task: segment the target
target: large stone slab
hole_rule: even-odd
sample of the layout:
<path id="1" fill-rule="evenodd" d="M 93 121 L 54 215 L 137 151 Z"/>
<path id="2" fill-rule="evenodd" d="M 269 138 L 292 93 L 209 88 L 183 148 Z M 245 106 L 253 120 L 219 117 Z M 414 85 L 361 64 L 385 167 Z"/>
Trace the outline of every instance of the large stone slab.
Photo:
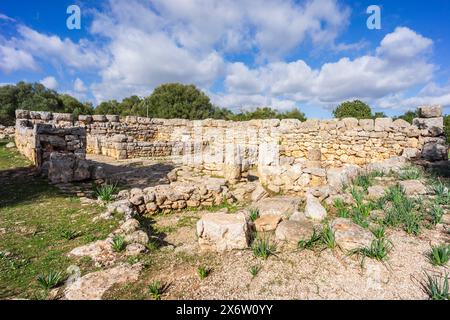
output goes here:
<path id="1" fill-rule="evenodd" d="M 369 247 L 374 239 L 374 235 L 369 230 L 365 229 L 351 221 L 350 219 L 341 218 L 337 218 L 331 223 L 331 227 L 334 233 L 336 242 L 338 246 L 342 249 L 346 251 L 350 251 L 358 248 L 365 247 Z"/>
<path id="2" fill-rule="evenodd" d="M 234 214 L 220 213 L 206 213 L 197 223 L 197 232 L 200 248 L 203 250 L 224 251 L 236 249 L 247 249 L 250 236 L 250 232 L 246 215 L 242 212 Z"/>
<path id="3" fill-rule="evenodd" d="M 434 106 L 422 106 L 418 108 L 419 116 L 422 118 L 434 118 L 441 117 L 442 115 L 442 107 L 438 105 Z"/>
<path id="4" fill-rule="evenodd" d="M 277 228 L 278 225 L 281 221 L 281 217 L 276 215 L 264 215 L 266 216 L 259 217 L 255 222 L 256 231 L 260 232 L 273 231 Z"/>
<path id="5" fill-rule="evenodd" d="M 400 181 L 399 183 L 407 195 L 411 196 L 418 195 L 423 195 L 427 193 L 427 188 L 421 181 L 417 180 L 406 180 L 404 181 Z"/>
<path id="6" fill-rule="evenodd" d="M 110 269 L 90 273 L 76 280 L 72 283 L 68 285 L 64 292 L 64 300 L 101 300 L 106 291 L 116 284 L 123 284 L 136 281 L 142 268 L 142 264 L 137 264 L 133 265 L 123 264 Z"/>
<path id="7" fill-rule="evenodd" d="M 274 198 L 266 198 L 258 202 L 254 205 L 259 211 L 260 216 L 270 215 L 274 215 L 279 216 L 283 218 L 287 218 L 291 215 L 296 212 L 300 203 L 300 199 L 293 197 L 278 197 Z"/>
<path id="8" fill-rule="evenodd" d="M 279 224 L 275 232 L 275 236 L 278 241 L 281 241 L 296 245 L 300 240 L 309 239 L 312 235 L 314 231 L 314 226 L 312 222 L 308 220 L 304 220 L 300 221 L 288 220 L 290 221 L 284 221 Z"/>

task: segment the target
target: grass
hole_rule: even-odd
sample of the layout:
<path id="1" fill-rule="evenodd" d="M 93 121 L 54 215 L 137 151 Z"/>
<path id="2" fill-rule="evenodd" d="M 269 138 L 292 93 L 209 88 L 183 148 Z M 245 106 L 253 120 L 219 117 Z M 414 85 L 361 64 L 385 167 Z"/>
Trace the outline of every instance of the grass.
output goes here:
<path id="1" fill-rule="evenodd" d="M 0 299 L 17 298 L 34 299 L 37 292 L 42 291 L 36 280 L 38 276 L 48 274 L 53 270 L 66 270 L 68 266 L 77 262 L 70 259 L 67 254 L 74 248 L 97 239 L 103 239 L 119 225 L 116 219 L 107 221 L 103 220 L 92 223 L 93 217 L 102 213 L 104 209 L 95 205 L 83 206 L 78 198 L 74 198 L 63 194 L 45 180 L 37 176 L 29 175 L 29 171 L 23 169 L 17 170 L 14 177 L 0 177 L 0 227 L 6 230 L 0 237 Z M 84 235 L 68 241 L 62 237 L 62 231 L 67 230 L 68 226 Z M 0 154 L 10 153 L 14 154 L 18 151 L 2 148 L 0 144 Z M 93 264 L 87 264 L 82 267 L 84 273 L 94 268 Z"/>
<path id="2" fill-rule="evenodd" d="M 408 166 L 406 166 L 400 170 L 399 175 L 399 179 L 402 180 L 417 180 L 422 178 L 423 174 L 421 170 L 418 167 L 410 165 Z"/>
<path id="3" fill-rule="evenodd" d="M 126 246 L 125 240 L 123 236 L 115 236 L 112 240 L 112 241 L 111 245 L 113 250 L 116 252 L 120 252 L 124 250 Z"/>
<path id="4" fill-rule="evenodd" d="M 52 270 L 45 275 L 40 275 L 37 277 L 37 281 L 40 287 L 45 290 L 48 290 L 58 286 L 62 281 L 63 279 L 63 274 L 60 272 L 54 271 Z"/>
<path id="5" fill-rule="evenodd" d="M 449 186 L 443 183 L 441 179 L 437 179 L 432 182 L 432 187 L 431 185 L 432 190 L 435 194 L 436 198 L 435 199 L 435 204 L 438 205 L 450 205 L 450 195 Z"/>
<path id="6" fill-rule="evenodd" d="M 148 291 L 151 297 L 155 300 L 161 300 L 161 297 L 163 293 L 163 286 L 160 281 L 153 281 L 148 287 Z"/>
<path id="7" fill-rule="evenodd" d="M 250 210 L 249 208 L 249 213 L 251 221 L 253 221 L 253 222 L 257 220 L 259 216 L 259 209 L 255 208 L 251 208 Z"/>
<path id="8" fill-rule="evenodd" d="M 102 184 L 104 185 L 97 186 L 94 190 L 98 198 L 102 200 L 102 201 L 109 202 L 113 200 L 114 196 L 117 192 L 117 184 Z"/>
<path id="9" fill-rule="evenodd" d="M 362 263 L 363 263 L 365 257 L 366 257 L 380 261 L 384 261 L 392 248 L 393 247 L 392 242 L 384 238 L 379 239 L 374 239 L 369 247 L 364 247 L 355 249 L 350 252 L 351 255 L 357 254 L 363 256 Z"/>
<path id="10" fill-rule="evenodd" d="M 254 265 L 250 267 L 249 271 L 253 278 L 257 276 L 257 275 L 261 269 L 261 266 L 259 265 Z"/>
<path id="11" fill-rule="evenodd" d="M 430 261 L 433 265 L 442 266 L 446 265 L 450 259 L 450 245 L 446 244 L 442 244 L 438 246 L 433 246 L 429 255 L 429 259 Z"/>
<path id="12" fill-rule="evenodd" d="M 442 206 L 438 205 L 432 205 L 432 206 L 429 212 L 430 219 L 431 224 L 434 226 L 442 222 L 442 220 L 444 213 Z"/>
<path id="13" fill-rule="evenodd" d="M 14 149 L 8 149 L 4 146 L 11 141 L 5 140 L 0 140 L 0 170 L 4 170 L 23 167 L 28 167 L 32 165 L 31 161 L 30 161 Z"/>
<path id="14" fill-rule="evenodd" d="M 329 249 L 333 249 L 337 246 L 334 233 L 328 223 L 322 230 L 321 232 L 317 232 L 314 228 L 313 233 L 309 239 L 303 240 L 298 241 L 298 248 L 303 249 L 307 249 L 312 250 L 318 246 L 323 245 Z"/>
<path id="15" fill-rule="evenodd" d="M 381 226 L 378 226 L 378 227 L 372 230 L 371 230 L 374 235 L 377 239 L 381 239 L 385 237 L 385 227 Z"/>
<path id="16" fill-rule="evenodd" d="M 200 280 L 204 280 L 210 273 L 211 271 L 212 270 L 204 266 L 199 266 L 197 269 L 197 273 L 200 279 Z"/>
<path id="17" fill-rule="evenodd" d="M 62 230 L 60 234 L 61 234 L 61 238 L 68 240 L 72 240 L 75 239 L 81 235 L 79 232 L 71 230 Z"/>
<path id="18" fill-rule="evenodd" d="M 329 225 L 326 225 L 322 231 L 322 242 L 330 249 L 334 249 L 336 246 L 336 242 L 334 233 Z"/>
<path id="19" fill-rule="evenodd" d="M 300 240 L 298 243 L 298 247 L 301 249 L 308 249 L 310 250 L 317 246 L 320 242 L 322 238 L 322 234 L 317 232 L 315 228 L 313 231 L 313 233 L 309 239 L 304 240 Z"/>
<path id="20" fill-rule="evenodd" d="M 256 237 L 253 242 L 252 245 L 252 250 L 255 257 L 259 257 L 263 259 L 267 259 L 270 255 L 274 255 L 275 253 L 276 247 L 274 244 L 270 243 L 270 239 L 267 237 Z"/>
<path id="21" fill-rule="evenodd" d="M 431 300 L 450 300 L 449 288 L 449 284 L 448 273 L 444 277 L 438 276 L 431 276 L 426 273 L 427 281 L 423 285 L 424 290 L 428 295 Z"/>
<path id="22" fill-rule="evenodd" d="M 349 218 L 350 216 L 350 211 L 344 201 L 340 198 L 336 198 L 333 203 L 333 205 L 335 208 L 337 212 L 337 216 L 343 218 Z"/>

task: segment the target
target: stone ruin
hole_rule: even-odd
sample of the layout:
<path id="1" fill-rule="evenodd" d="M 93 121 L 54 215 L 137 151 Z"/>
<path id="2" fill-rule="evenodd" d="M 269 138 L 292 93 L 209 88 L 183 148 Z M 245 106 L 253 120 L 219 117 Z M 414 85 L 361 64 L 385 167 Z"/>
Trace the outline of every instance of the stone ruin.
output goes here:
<path id="1" fill-rule="evenodd" d="M 89 166 L 85 159 L 86 153 L 109 156 L 116 159 L 151 158 L 165 159 L 199 174 L 224 178 L 231 184 L 247 181 L 250 169 L 255 168 L 261 184 L 270 192 L 301 194 L 310 189 L 332 184 L 336 188 L 346 182 L 344 178 L 361 167 L 382 166 L 382 162 L 403 161 L 413 158 L 420 158 L 429 161 L 447 160 L 448 150 L 443 128 L 442 108 L 438 106 L 419 107 L 420 118 L 414 119 L 412 125 L 401 119 L 394 121 L 390 118 L 368 119 L 358 120 L 353 118 L 326 120 L 308 120 L 303 122 L 293 119 L 254 120 L 242 122 L 209 119 L 192 121 L 180 119 L 155 119 L 130 116 L 122 118 L 115 115 L 81 115 L 75 119 L 69 114 L 16 110 L 15 140 L 19 151 L 32 161 L 42 173 L 55 183 L 62 182 L 79 181 L 98 176 L 95 167 Z"/>

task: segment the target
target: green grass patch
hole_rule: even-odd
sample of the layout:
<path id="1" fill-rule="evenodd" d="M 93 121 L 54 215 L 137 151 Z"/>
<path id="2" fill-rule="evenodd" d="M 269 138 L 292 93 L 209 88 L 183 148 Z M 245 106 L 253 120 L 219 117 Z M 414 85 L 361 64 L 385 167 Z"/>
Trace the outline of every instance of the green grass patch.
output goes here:
<path id="1" fill-rule="evenodd" d="M 12 142 L 7 140 L 0 140 L 0 170 L 4 170 L 11 169 L 15 168 L 28 167 L 32 165 L 31 161 L 30 161 L 18 152 L 16 148 L 8 149 L 5 147 L 7 143 Z"/>

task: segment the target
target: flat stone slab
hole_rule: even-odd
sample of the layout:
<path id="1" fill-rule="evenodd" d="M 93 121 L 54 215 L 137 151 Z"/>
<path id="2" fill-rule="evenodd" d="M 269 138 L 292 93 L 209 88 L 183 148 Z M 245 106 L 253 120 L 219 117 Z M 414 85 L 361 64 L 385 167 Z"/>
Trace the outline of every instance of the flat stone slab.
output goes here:
<path id="1" fill-rule="evenodd" d="M 377 185 L 376 186 L 372 186 L 368 188 L 368 198 L 374 200 L 383 197 L 385 193 L 385 187 Z"/>
<path id="2" fill-rule="evenodd" d="M 417 180 L 406 180 L 404 181 L 400 181 L 399 183 L 407 195 L 413 196 L 416 195 L 422 195 L 427 194 L 427 188 L 421 181 Z"/>
<path id="3" fill-rule="evenodd" d="M 298 221 L 290 220 L 288 221 L 284 221 L 279 224 L 275 232 L 275 236 L 278 241 L 281 241 L 296 245 L 300 240 L 304 240 L 309 239 L 312 235 L 314 231 L 314 226 L 312 221 L 306 220 Z"/>
<path id="4" fill-rule="evenodd" d="M 327 213 L 326 209 L 322 206 L 320 202 L 317 198 L 310 194 L 306 196 L 305 216 L 308 218 L 318 221 L 322 221 L 326 218 L 327 214 Z"/>
<path id="5" fill-rule="evenodd" d="M 338 246 L 342 249 L 346 251 L 350 251 L 358 248 L 365 247 L 369 247 L 375 237 L 369 230 L 365 229 L 351 221 L 350 219 L 340 218 L 336 218 L 331 224 L 332 231 L 334 232 L 336 242 Z"/>
<path id="6" fill-rule="evenodd" d="M 67 287 L 64 291 L 64 300 L 101 300 L 105 292 L 115 284 L 128 283 L 136 281 L 142 268 L 141 264 L 130 265 L 124 264 L 125 265 L 120 265 L 113 268 L 90 273 L 76 280 Z"/>
<path id="7" fill-rule="evenodd" d="M 261 217 L 267 215 L 274 215 L 279 216 L 283 218 L 287 218 L 291 215 L 296 212 L 300 203 L 300 199 L 292 197 L 277 197 L 275 198 L 266 198 L 258 202 L 254 206 L 259 210 L 259 214 Z"/>
<path id="8" fill-rule="evenodd" d="M 89 244 L 75 248 L 71 252 L 70 250 L 69 256 L 81 257 L 86 256 L 90 257 L 95 263 L 97 265 L 101 266 L 110 265 L 116 261 L 116 255 L 112 249 L 111 245 L 108 241 L 104 240 L 99 240 Z"/>
<path id="9" fill-rule="evenodd" d="M 211 250 L 219 252 L 236 249 L 247 249 L 250 236 L 250 232 L 246 216 L 242 211 L 235 214 L 219 213 L 206 213 L 197 223 L 197 232 L 199 244 L 201 250 Z"/>

